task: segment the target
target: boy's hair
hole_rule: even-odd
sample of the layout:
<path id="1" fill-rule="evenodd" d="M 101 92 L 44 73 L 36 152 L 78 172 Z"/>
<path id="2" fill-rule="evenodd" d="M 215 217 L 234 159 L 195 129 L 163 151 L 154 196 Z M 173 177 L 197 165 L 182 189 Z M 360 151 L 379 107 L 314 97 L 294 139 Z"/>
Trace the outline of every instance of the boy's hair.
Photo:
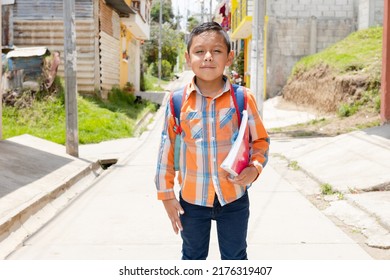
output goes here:
<path id="1" fill-rule="evenodd" d="M 225 43 L 227 47 L 228 53 L 230 53 L 231 47 L 229 35 L 226 32 L 217 22 L 206 22 L 199 25 L 192 30 L 188 38 L 187 45 L 187 52 L 189 53 L 193 38 L 196 36 L 201 34 L 205 32 L 212 31 L 216 32 L 222 35 L 225 41 Z"/>

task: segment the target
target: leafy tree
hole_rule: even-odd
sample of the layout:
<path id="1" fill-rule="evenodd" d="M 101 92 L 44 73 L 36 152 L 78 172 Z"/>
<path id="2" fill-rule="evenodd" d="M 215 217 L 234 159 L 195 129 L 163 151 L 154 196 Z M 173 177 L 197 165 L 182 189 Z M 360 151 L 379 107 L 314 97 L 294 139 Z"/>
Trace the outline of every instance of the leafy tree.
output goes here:
<path id="1" fill-rule="evenodd" d="M 151 10 L 151 21 L 155 23 L 159 23 L 160 2 L 161 1 L 163 1 L 162 14 L 162 22 L 164 23 L 168 22 L 172 27 L 176 28 L 176 27 L 172 20 L 174 19 L 174 14 L 172 8 L 172 4 L 171 0 L 157 0 L 159 1 L 154 1 Z"/>
<path id="2" fill-rule="evenodd" d="M 161 52 L 162 56 L 162 60 L 167 62 L 164 67 L 165 68 L 169 65 L 171 71 L 165 71 L 165 78 L 167 73 L 171 74 L 177 62 L 177 57 L 179 54 L 181 47 L 184 43 L 183 39 L 184 35 L 176 29 L 176 23 L 173 23 L 174 16 L 171 3 L 171 0 L 164 0 L 163 5 L 163 12 L 162 37 L 162 47 Z M 156 1 L 152 6 L 151 15 L 152 20 L 151 24 L 150 39 L 143 44 L 144 62 L 145 64 L 144 69 L 151 67 L 152 63 L 158 66 L 158 57 L 159 35 L 159 13 L 160 1 Z M 153 75 L 156 72 L 152 71 Z"/>
<path id="3" fill-rule="evenodd" d="M 193 28 L 200 24 L 199 20 L 194 17 L 189 17 L 187 20 L 187 31 L 190 32 L 194 29 Z"/>

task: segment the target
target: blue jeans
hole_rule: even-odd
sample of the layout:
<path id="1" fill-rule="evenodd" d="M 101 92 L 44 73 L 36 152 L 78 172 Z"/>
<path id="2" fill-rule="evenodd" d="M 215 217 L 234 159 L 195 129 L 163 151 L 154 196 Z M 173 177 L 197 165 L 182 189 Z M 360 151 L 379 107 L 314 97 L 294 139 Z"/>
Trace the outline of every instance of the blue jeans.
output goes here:
<path id="1" fill-rule="evenodd" d="M 216 221 L 219 248 L 222 260 L 247 260 L 247 254 L 246 250 L 247 246 L 246 240 L 249 215 L 249 202 L 248 193 L 245 193 L 243 197 L 222 207 L 218 201 L 216 196 L 213 207 L 207 207 L 195 205 L 186 202 L 180 196 L 180 203 L 185 213 L 180 217 L 183 228 L 181 235 L 183 241 L 182 250 L 182 260 L 204 260 L 208 257 L 209 248 L 211 224 L 212 219 Z"/>

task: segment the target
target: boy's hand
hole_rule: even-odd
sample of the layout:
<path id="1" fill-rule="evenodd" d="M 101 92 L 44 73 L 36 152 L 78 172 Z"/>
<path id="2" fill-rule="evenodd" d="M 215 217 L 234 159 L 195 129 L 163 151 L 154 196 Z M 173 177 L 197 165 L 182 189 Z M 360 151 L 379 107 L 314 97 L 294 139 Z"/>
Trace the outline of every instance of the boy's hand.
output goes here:
<path id="1" fill-rule="evenodd" d="M 184 214 L 184 211 L 176 198 L 172 199 L 166 200 L 163 200 L 163 203 L 169 218 L 171 221 L 174 232 L 178 234 L 179 229 L 181 231 L 183 230 L 180 219 L 180 215 Z"/>
<path id="2" fill-rule="evenodd" d="M 230 178 L 230 176 L 228 176 L 228 180 L 234 184 L 237 184 L 241 186 L 245 186 L 252 183 L 258 176 L 259 174 L 257 169 L 253 166 L 249 166 L 242 170 L 242 171 L 239 175 L 233 178 Z"/>

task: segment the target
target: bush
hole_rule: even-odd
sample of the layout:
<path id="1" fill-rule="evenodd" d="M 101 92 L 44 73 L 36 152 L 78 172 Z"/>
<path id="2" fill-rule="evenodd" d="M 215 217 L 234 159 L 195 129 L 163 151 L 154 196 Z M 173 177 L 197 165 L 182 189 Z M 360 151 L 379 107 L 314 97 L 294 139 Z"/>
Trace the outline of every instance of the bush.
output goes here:
<path id="1" fill-rule="evenodd" d="M 114 88 L 109 92 L 108 97 L 108 99 L 111 103 L 116 104 L 126 104 L 130 105 L 134 104 L 134 102 L 136 98 L 134 95 L 134 94 L 126 92 L 118 88 Z"/>
<path id="2" fill-rule="evenodd" d="M 168 79 L 171 77 L 172 73 L 172 67 L 170 63 L 166 60 L 162 60 L 161 67 L 161 72 L 162 79 Z M 148 74 L 152 75 L 153 76 L 158 77 L 158 64 L 156 63 L 152 63 L 148 68 Z"/>

